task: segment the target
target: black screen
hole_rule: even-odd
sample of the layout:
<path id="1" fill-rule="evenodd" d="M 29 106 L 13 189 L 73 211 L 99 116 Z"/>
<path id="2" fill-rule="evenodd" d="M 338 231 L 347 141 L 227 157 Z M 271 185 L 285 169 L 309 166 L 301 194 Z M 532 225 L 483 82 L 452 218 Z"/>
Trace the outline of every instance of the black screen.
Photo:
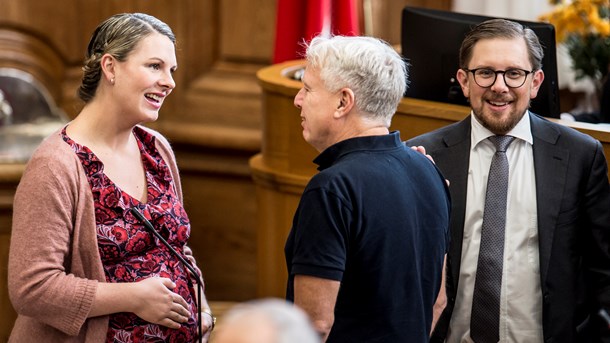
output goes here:
<path id="1" fill-rule="evenodd" d="M 456 78 L 456 73 L 459 67 L 459 50 L 463 39 L 473 26 L 492 17 L 412 7 L 404 7 L 402 15 L 401 47 L 404 58 L 410 63 L 409 74 L 409 86 L 404 96 L 441 102 L 468 105 Z M 543 47 L 544 57 L 542 61 L 545 78 L 540 88 L 536 98 L 532 100 L 530 110 L 537 114 L 549 117 L 560 118 L 558 89 L 555 35 L 555 29 L 551 24 L 510 19 L 531 28 L 537 35 Z"/>

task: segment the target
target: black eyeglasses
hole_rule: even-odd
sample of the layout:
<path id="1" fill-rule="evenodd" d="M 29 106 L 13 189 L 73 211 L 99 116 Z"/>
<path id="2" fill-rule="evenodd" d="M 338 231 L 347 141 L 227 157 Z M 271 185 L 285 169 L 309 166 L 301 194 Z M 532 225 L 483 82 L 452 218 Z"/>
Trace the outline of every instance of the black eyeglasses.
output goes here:
<path id="1" fill-rule="evenodd" d="M 534 72 L 534 70 L 528 71 L 523 69 L 515 68 L 504 70 L 493 70 L 489 68 L 478 68 L 474 69 L 462 69 L 473 74 L 475 83 L 482 88 L 490 88 L 496 81 L 498 74 L 502 74 L 504 82 L 509 88 L 519 88 L 524 84 L 528 75 Z"/>

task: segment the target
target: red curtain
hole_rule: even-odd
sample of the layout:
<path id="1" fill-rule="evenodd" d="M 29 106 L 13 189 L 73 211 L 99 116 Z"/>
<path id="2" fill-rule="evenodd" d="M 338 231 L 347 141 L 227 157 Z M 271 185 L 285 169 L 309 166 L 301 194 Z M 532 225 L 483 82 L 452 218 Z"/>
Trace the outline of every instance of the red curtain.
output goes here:
<path id="1" fill-rule="evenodd" d="M 359 35 L 358 0 L 277 0 L 277 13 L 276 30 L 273 63 L 302 58 L 304 54 L 302 43 L 305 41 L 309 42 L 313 37 L 321 33 L 337 35 Z"/>

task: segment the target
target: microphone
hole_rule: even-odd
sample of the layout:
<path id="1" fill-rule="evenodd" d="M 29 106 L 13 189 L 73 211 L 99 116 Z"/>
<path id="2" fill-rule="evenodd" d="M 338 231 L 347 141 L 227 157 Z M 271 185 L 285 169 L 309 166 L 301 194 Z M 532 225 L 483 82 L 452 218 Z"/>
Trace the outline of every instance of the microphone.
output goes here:
<path id="1" fill-rule="evenodd" d="M 154 227 L 150 221 L 146 219 L 142 213 L 135 207 L 130 208 L 130 212 L 142 223 L 147 230 L 148 230 L 166 246 L 174 256 L 178 258 L 180 261 L 188 270 L 197 281 L 197 322 L 199 337 L 199 342 L 201 343 L 203 335 L 201 325 L 201 296 L 202 280 L 197 272 L 193 266 L 179 253 L 172 247 Z"/>

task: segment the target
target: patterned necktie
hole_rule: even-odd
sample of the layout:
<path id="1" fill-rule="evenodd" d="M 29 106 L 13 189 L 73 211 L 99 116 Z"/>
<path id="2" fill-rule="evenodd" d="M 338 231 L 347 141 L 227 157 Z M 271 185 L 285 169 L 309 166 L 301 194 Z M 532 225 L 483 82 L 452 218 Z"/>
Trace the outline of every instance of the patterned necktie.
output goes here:
<path id="1" fill-rule="evenodd" d="M 496 148 L 491 164 L 488 179 L 481 235 L 480 248 L 473 297 L 470 330 L 470 335 L 475 343 L 497 343 L 499 339 L 499 316 L 504 250 L 508 182 L 509 168 L 506 150 L 515 137 L 509 136 L 493 136 L 488 139 L 493 142 Z"/>

